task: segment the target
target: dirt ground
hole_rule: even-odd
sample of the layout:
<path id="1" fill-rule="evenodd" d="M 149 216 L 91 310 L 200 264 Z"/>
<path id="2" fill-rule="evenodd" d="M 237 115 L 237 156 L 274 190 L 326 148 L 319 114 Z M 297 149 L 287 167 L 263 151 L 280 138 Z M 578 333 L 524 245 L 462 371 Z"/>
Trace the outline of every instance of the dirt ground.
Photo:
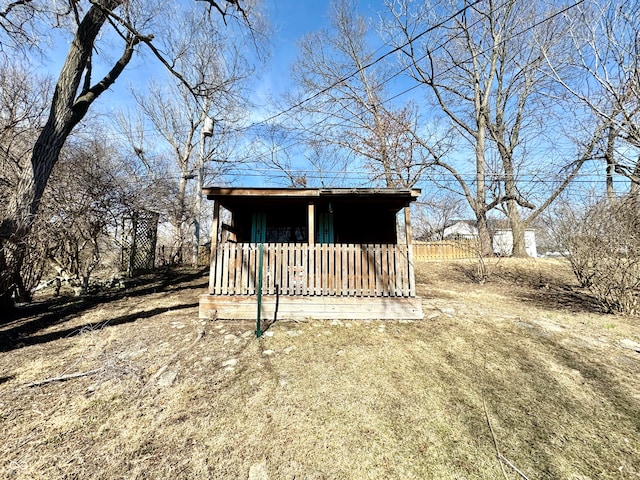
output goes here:
<path id="1" fill-rule="evenodd" d="M 59 298 L 24 306 L 18 318 L 3 318 L 0 327 L 0 478 L 43 479 L 383 479 L 640 479 L 640 319 L 605 313 L 577 286 L 566 264 L 559 260 L 501 260 L 489 263 L 487 283 L 474 283 L 475 261 L 421 263 L 417 267 L 418 292 L 424 301 L 425 321 L 331 321 L 275 322 L 259 340 L 254 337 L 255 322 L 199 321 L 197 314 L 198 295 L 207 288 L 205 272 L 183 270 L 142 277 L 128 288 L 81 299 Z"/>

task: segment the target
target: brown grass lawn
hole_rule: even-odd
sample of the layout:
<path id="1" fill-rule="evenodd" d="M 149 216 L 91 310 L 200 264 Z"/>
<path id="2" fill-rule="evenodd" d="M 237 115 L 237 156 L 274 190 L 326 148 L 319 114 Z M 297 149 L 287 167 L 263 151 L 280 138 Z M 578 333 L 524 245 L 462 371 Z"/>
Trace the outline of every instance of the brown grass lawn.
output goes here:
<path id="1" fill-rule="evenodd" d="M 418 281 L 426 315 L 425 321 L 276 322 L 259 341 L 253 336 L 254 322 L 199 321 L 196 300 L 207 284 L 205 275 L 185 271 L 145 278 L 126 292 L 79 300 L 51 301 L 24 308 L 22 317 L 0 326 L 0 477 L 22 479 L 56 478 L 247 479 L 251 468 L 261 467 L 270 479 L 561 479 L 640 479 L 640 356 L 627 341 L 640 342 L 640 319 L 605 314 L 577 287 L 565 264 L 557 260 L 500 261 L 490 266 L 490 279 L 484 286 L 472 282 L 473 261 L 418 264 Z M 34 386 L 28 384 L 63 375 L 89 372 L 86 376 Z"/>

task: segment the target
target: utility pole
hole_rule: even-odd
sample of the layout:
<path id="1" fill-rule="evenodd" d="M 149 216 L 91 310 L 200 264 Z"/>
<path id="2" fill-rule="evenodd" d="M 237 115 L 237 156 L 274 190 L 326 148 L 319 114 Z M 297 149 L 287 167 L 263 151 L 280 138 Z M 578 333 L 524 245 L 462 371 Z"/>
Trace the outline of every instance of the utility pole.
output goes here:
<path id="1" fill-rule="evenodd" d="M 198 267 L 199 251 L 201 214 L 202 204 L 202 194 L 204 175 L 205 151 L 205 142 L 207 137 L 211 137 L 213 133 L 213 120 L 207 116 L 206 117 L 206 110 L 203 124 L 201 128 L 200 143 L 197 174 L 196 197 L 194 217 L 194 230 L 193 253 L 193 257 L 192 262 L 194 267 Z"/>

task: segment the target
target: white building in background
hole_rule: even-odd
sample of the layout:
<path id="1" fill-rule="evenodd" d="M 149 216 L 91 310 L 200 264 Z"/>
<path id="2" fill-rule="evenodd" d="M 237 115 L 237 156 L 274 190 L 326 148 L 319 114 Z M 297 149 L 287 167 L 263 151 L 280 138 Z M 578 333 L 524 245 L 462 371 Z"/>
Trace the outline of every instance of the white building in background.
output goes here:
<path id="1" fill-rule="evenodd" d="M 458 220 L 444 228 L 443 235 L 444 239 L 471 240 L 478 238 L 478 232 L 475 221 L 471 220 Z M 513 242 L 513 236 L 510 229 L 495 229 L 493 232 L 493 250 L 495 254 L 503 256 L 509 256 L 512 254 Z M 525 250 L 530 257 L 538 257 L 537 251 L 535 230 L 529 229 L 525 229 Z"/>
<path id="2" fill-rule="evenodd" d="M 478 232 L 475 220 L 457 220 L 444 228 L 442 239 L 448 239 L 471 240 L 477 238 Z"/>
<path id="3" fill-rule="evenodd" d="M 495 254 L 503 256 L 509 256 L 512 254 L 513 244 L 513 238 L 512 231 L 507 229 L 498 229 L 493 234 L 493 250 Z M 530 257 L 538 257 L 537 250 L 535 232 L 534 230 L 527 229 L 524 234 L 525 236 L 525 250 Z"/>

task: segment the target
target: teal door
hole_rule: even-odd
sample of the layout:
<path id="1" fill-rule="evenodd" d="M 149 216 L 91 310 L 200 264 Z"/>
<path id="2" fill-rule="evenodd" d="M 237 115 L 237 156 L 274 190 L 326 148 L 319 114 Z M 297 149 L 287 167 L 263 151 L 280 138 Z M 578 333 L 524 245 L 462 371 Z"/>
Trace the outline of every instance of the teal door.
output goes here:
<path id="1" fill-rule="evenodd" d="M 334 244 L 334 235 L 333 214 L 325 212 L 319 214 L 318 219 L 318 226 L 316 234 L 316 243 L 325 244 Z"/>
<path id="2" fill-rule="evenodd" d="M 266 239 L 266 213 L 253 213 L 252 216 L 251 239 L 251 243 L 265 243 Z"/>

